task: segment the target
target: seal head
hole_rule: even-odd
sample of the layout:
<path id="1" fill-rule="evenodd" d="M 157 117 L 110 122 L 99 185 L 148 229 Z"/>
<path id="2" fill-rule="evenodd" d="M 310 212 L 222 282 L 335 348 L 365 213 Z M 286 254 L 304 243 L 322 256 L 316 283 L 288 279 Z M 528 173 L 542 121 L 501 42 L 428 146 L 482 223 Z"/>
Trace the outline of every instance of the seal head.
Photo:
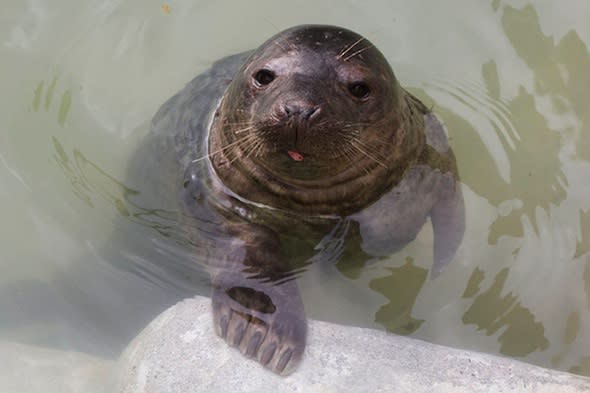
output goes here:
<path id="1" fill-rule="evenodd" d="M 368 40 L 353 32 L 339 27 L 311 25 L 287 30 L 269 39 L 250 56 L 229 86 L 218 109 L 210 135 L 210 152 L 214 168 L 226 186 L 247 199 L 275 207 L 315 214 L 351 213 L 375 200 L 389 188 L 411 161 L 407 157 L 416 157 L 423 143 L 422 133 L 414 133 L 407 123 L 408 113 L 404 92 L 383 55 Z M 251 187 L 254 181 L 259 187 Z"/>

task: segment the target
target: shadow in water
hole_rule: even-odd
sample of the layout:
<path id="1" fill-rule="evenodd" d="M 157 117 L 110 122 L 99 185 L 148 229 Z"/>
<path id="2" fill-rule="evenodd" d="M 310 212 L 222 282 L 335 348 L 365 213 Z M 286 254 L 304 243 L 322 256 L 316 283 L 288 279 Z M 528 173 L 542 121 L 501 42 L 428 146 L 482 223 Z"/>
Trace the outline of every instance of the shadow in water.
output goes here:
<path id="1" fill-rule="evenodd" d="M 402 335 L 407 335 L 413 333 L 420 327 L 424 320 L 416 319 L 412 317 L 411 313 L 417 297 L 421 290 L 427 279 L 428 274 L 428 270 L 414 265 L 412 258 L 407 257 L 404 265 L 398 268 L 387 268 L 387 270 L 392 273 L 388 276 L 373 280 L 370 284 L 370 288 L 386 297 L 389 301 L 389 303 L 381 307 L 375 315 L 375 321 L 381 324 L 388 330 L 394 333 Z"/>

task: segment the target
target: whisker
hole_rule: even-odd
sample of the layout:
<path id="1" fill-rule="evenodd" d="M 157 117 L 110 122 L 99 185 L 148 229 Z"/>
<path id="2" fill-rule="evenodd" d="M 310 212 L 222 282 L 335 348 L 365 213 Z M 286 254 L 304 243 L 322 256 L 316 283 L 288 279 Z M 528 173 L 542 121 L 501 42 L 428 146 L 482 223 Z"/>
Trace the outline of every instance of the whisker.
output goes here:
<path id="1" fill-rule="evenodd" d="M 365 39 L 364 37 L 361 37 L 351 45 L 345 48 L 337 57 L 339 59 L 341 58 L 353 48 Z"/>
<path id="2" fill-rule="evenodd" d="M 274 43 L 276 45 L 280 48 L 285 52 L 289 52 L 288 51 L 285 47 L 280 44 L 278 40 L 275 40 Z"/>
<path id="3" fill-rule="evenodd" d="M 382 161 L 378 158 L 363 149 L 363 147 L 359 146 L 360 142 L 360 141 L 356 139 L 350 141 L 350 145 L 352 146 L 368 158 L 387 169 L 388 169 L 388 166 Z"/>
<path id="4" fill-rule="evenodd" d="M 229 122 L 224 123 L 224 126 L 232 127 L 233 126 L 242 126 L 251 125 L 255 124 L 251 121 L 249 120 L 244 121 Z"/>
<path id="5" fill-rule="evenodd" d="M 329 120 L 325 120 L 320 122 L 315 126 L 319 128 L 320 128 L 326 125 L 327 124 L 331 123 L 330 122 Z M 334 124 L 333 122 L 332 124 Z"/>
<path id="6" fill-rule="evenodd" d="M 238 134 L 248 131 L 252 130 L 254 127 L 253 125 L 242 129 L 241 129 L 234 131 L 234 134 Z"/>
<path id="7" fill-rule="evenodd" d="M 252 134 L 247 134 L 247 135 L 233 142 L 228 144 L 213 152 L 211 152 L 203 156 L 192 161 L 191 162 L 193 163 L 201 161 L 212 156 L 223 152 L 227 149 L 231 147 L 239 144 L 256 137 L 256 135 Z"/>
<path id="8" fill-rule="evenodd" d="M 343 61 L 347 61 L 353 57 L 373 47 L 373 45 L 369 45 L 369 46 L 363 48 L 357 51 L 343 59 Z"/>
<path id="9" fill-rule="evenodd" d="M 235 156 L 231 158 L 229 156 L 229 164 L 231 164 L 236 161 L 236 160 L 242 156 L 247 157 L 249 156 L 249 151 L 255 146 L 258 141 L 256 138 L 251 139 L 247 140 L 243 146 L 242 144 L 242 150 L 241 148 L 242 155 L 238 154 L 240 152 L 238 151 L 232 150 L 228 155 L 228 156 L 233 153 Z"/>
<path id="10" fill-rule="evenodd" d="M 362 140 L 358 138 L 354 138 L 352 139 L 359 143 L 359 145 L 363 147 L 368 150 L 370 150 L 376 145 L 369 144 Z M 377 142 L 384 144 L 389 144 L 389 141 L 384 138 L 378 137 L 377 138 Z M 379 154 L 383 160 L 387 158 L 382 156 L 384 155 Z"/>
<path id="11" fill-rule="evenodd" d="M 256 145 L 254 149 L 253 155 L 256 157 L 258 157 L 262 154 L 264 145 L 264 141 L 260 140 L 259 140 Z"/>
<path id="12" fill-rule="evenodd" d="M 352 123 L 348 122 L 341 122 L 344 123 L 340 126 L 347 129 L 350 128 L 362 128 L 373 124 L 375 123 L 363 122 Z"/>
<path id="13" fill-rule="evenodd" d="M 362 129 L 357 127 L 354 129 L 350 129 L 351 127 L 343 127 L 346 131 L 346 133 L 342 132 L 338 134 L 350 140 L 355 139 L 361 143 L 364 147 L 371 148 L 371 146 L 366 144 L 366 143 L 359 139 Z M 373 135 L 374 141 L 385 145 L 389 145 L 393 142 L 385 136 L 379 135 Z M 362 123 L 357 123 L 360 124 Z"/>
<path id="14" fill-rule="evenodd" d="M 355 156 L 354 154 L 353 147 L 349 145 L 344 151 L 344 153 L 349 160 L 357 169 L 359 168 L 358 161 Z M 368 167 L 364 165 L 361 169 L 366 175 L 370 175 L 370 172 Z M 368 184 L 366 180 L 367 179 L 363 179 L 363 183 Z"/>
<path id="15" fill-rule="evenodd" d="M 248 158 L 252 156 L 262 142 L 260 139 L 259 139 L 252 141 L 248 146 L 244 148 L 244 153 L 246 158 Z"/>

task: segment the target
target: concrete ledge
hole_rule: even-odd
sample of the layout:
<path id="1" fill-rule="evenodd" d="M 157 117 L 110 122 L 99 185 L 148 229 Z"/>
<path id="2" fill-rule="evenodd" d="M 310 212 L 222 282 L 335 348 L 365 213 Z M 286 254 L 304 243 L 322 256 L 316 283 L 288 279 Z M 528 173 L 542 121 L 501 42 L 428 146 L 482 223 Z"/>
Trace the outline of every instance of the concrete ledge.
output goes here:
<path id="1" fill-rule="evenodd" d="M 549 393 L 590 392 L 590 379 L 566 373 L 546 369 L 505 358 L 449 348 L 370 329 L 349 327 L 310 320 L 308 345 L 302 364 L 293 374 L 285 378 L 276 376 L 255 362 L 245 358 L 235 349 L 229 347 L 213 331 L 209 299 L 195 298 L 180 302 L 160 315 L 132 342 L 119 361 L 120 390 L 127 393 L 236 392 L 403 392 L 414 393 L 429 392 L 545 392 Z"/>

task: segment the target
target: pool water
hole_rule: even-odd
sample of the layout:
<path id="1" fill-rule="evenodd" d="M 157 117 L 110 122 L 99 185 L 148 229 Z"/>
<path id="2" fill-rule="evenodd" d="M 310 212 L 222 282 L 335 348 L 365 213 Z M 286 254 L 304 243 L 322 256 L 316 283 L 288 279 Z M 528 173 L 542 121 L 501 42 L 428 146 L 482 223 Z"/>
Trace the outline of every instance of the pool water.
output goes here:
<path id="1" fill-rule="evenodd" d="M 445 122 L 461 175 L 467 217 L 465 238 L 454 260 L 437 279 L 431 280 L 432 232 L 427 224 L 415 240 L 395 255 L 364 265 L 310 264 L 298 280 L 309 318 L 377 328 L 445 345 L 503 355 L 555 369 L 590 375 L 590 94 L 590 3 L 580 0 L 557 3 L 549 1 L 431 2 L 372 1 L 363 3 L 330 1 L 242 2 L 113 0 L 109 1 L 30 0 L 4 5 L 0 18 L 0 218 L 0 340 L 114 358 L 155 315 L 184 297 L 209 293 L 207 275 L 175 231 L 175 205 L 150 206 L 134 202 L 144 187 L 140 179 L 126 179 L 126 168 L 160 104 L 219 57 L 253 48 L 285 27 L 305 23 L 339 24 L 369 38 L 389 59 L 401 83 L 433 109 Z"/>

